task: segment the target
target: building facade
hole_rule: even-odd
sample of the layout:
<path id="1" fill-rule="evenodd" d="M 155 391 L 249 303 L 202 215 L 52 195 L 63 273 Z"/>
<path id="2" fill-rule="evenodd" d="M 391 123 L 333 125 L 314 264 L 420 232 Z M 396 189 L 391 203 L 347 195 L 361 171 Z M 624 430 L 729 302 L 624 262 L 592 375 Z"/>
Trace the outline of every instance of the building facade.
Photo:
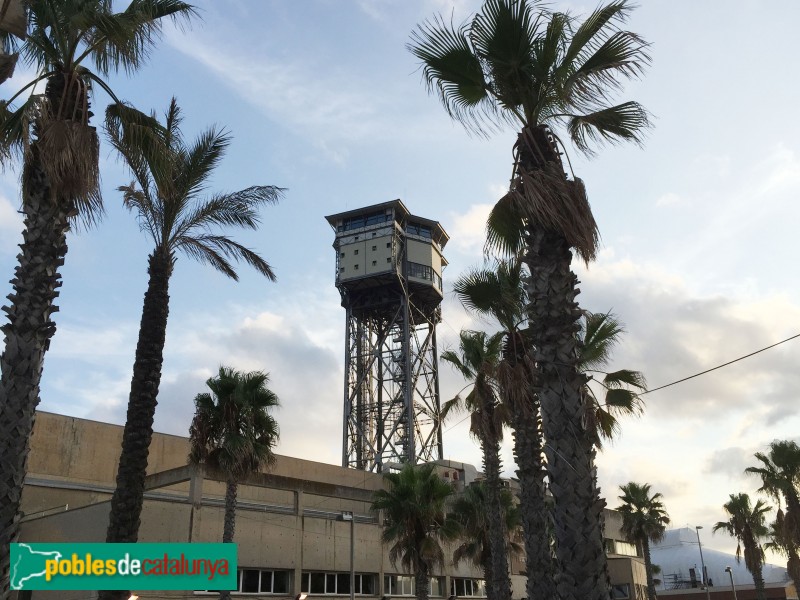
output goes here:
<path id="1" fill-rule="evenodd" d="M 351 531 L 354 543 L 355 594 L 364 598 L 409 597 L 414 595 L 413 576 L 390 563 L 387 547 L 381 543 L 380 517 L 370 511 L 372 493 L 383 486 L 383 477 L 378 474 L 279 455 L 276 465 L 267 473 L 254 474 L 240 485 L 235 538 L 238 547 L 239 595 L 257 598 L 291 598 L 301 592 L 333 598 L 349 597 Z M 21 542 L 104 542 L 122 435 L 120 426 L 40 412 L 37 416 L 22 503 Z M 187 465 L 188 438 L 157 433 L 153 436 L 139 542 L 220 542 L 222 536 L 225 488 L 223 474 L 198 470 Z M 616 599 L 640 598 L 644 583 L 642 559 L 618 553 L 624 543 L 610 511 L 606 518 L 610 568 Z M 431 597 L 481 598 L 486 596 L 482 572 L 472 565 L 447 561 L 443 569 L 433 574 Z M 438 461 L 440 475 L 461 490 L 480 476 L 473 466 L 451 461 Z M 524 559 L 511 561 L 511 574 L 515 600 L 525 595 Z M 34 592 L 25 598 L 83 600 L 94 597 L 93 591 L 52 593 Z M 163 591 L 141 593 L 142 598 L 202 598 L 211 592 L 197 590 L 186 592 Z M 343 513 L 353 513 L 353 522 L 342 520 Z M 452 556 L 452 548 L 445 548 L 445 557 Z"/>

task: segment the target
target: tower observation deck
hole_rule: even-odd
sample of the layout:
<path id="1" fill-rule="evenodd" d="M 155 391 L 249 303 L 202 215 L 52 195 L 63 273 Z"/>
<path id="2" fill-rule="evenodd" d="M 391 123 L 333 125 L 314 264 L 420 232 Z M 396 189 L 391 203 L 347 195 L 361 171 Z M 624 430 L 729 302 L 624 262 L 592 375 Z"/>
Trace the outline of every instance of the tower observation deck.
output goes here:
<path id="1" fill-rule="evenodd" d="M 345 367 L 342 466 L 376 472 L 393 463 L 416 463 L 437 460 L 443 457 L 437 356 L 436 325 L 441 320 L 442 270 L 447 263 L 441 252 L 449 237 L 438 222 L 412 215 L 399 199 L 325 217 L 335 232 L 336 282 L 346 313 Z"/>

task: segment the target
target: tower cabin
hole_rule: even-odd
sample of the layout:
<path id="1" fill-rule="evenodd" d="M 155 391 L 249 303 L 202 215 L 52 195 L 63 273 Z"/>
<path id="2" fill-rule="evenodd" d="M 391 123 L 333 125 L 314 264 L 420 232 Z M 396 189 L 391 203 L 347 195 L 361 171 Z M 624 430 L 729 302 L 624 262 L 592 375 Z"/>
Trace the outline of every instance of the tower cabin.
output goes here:
<path id="1" fill-rule="evenodd" d="M 408 283 L 410 293 L 429 308 L 437 307 L 443 298 L 442 269 L 448 264 L 441 252 L 450 238 L 438 222 L 411 214 L 400 199 L 328 216 L 327 220 L 334 229 L 336 237 L 333 246 L 336 251 L 336 284 L 342 294 L 343 305 L 360 292 L 370 293 L 371 288 L 381 287 L 387 290 L 401 286 L 403 276 Z"/>

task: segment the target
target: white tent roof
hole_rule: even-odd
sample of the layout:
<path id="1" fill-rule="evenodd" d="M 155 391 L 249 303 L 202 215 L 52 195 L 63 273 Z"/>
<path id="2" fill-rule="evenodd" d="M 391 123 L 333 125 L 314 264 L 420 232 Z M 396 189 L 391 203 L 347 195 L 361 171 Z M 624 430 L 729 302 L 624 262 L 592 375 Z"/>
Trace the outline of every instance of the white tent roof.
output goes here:
<path id="1" fill-rule="evenodd" d="M 659 543 L 651 546 L 651 557 L 653 563 L 660 566 L 662 570 L 659 577 L 662 581 L 660 589 L 669 589 L 676 576 L 678 580 L 690 581 L 690 569 L 695 569 L 696 577 L 700 581 L 701 560 L 696 531 L 688 527 L 666 531 L 664 539 Z M 734 555 L 715 550 L 702 546 L 703 558 L 710 582 L 714 585 L 728 586 L 730 579 L 725 570 L 726 566 L 731 566 L 735 585 L 745 585 L 753 583 L 752 575 L 747 571 L 743 559 L 738 564 Z M 764 565 L 763 575 L 766 583 L 781 583 L 789 580 L 787 569 L 774 565 Z"/>

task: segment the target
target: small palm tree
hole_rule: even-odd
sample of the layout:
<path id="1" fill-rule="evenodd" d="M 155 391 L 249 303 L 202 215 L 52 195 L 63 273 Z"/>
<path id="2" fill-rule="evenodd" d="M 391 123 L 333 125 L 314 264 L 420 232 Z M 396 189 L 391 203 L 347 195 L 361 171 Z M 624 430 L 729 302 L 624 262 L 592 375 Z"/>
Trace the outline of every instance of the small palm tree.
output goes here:
<path id="1" fill-rule="evenodd" d="M 449 350 L 442 353 L 440 358 L 455 367 L 469 383 L 470 391 L 465 397 L 458 395 L 444 406 L 442 412 L 443 420 L 450 411 L 468 410 L 472 421 L 470 431 L 478 440 L 481 445 L 486 486 L 484 490 L 489 534 L 491 567 L 486 582 L 491 600 L 510 600 L 511 593 L 506 546 L 507 533 L 501 500 L 501 468 L 500 445 L 503 435 L 503 428 L 507 420 L 506 407 L 500 403 L 497 396 L 495 380 L 503 346 L 503 332 L 490 336 L 480 331 L 461 331 L 459 353 Z"/>
<path id="2" fill-rule="evenodd" d="M 273 450 L 279 438 L 278 424 L 269 411 L 279 406 L 278 396 L 267 387 L 269 375 L 262 372 L 243 373 L 221 366 L 217 377 L 208 379 L 206 383 L 211 392 L 198 394 L 195 398 L 196 411 L 190 429 L 190 463 L 219 469 L 226 476 L 226 489 L 223 543 L 232 543 L 234 536 L 238 483 L 249 474 L 259 472 L 263 467 L 273 465 L 276 459 Z M 230 598 L 230 591 L 222 591 L 219 598 Z"/>
<path id="3" fill-rule="evenodd" d="M 518 127 L 512 187 L 490 214 L 489 245 L 514 253 L 521 250 L 530 274 L 528 289 L 529 344 L 547 445 L 545 449 L 554 501 L 554 522 L 560 568 L 559 593 L 560 597 L 602 600 L 610 595 L 602 531 L 602 504 L 596 503 L 597 487 L 593 475 L 592 443 L 586 436 L 562 434 L 584 430 L 583 377 L 578 368 L 579 343 L 574 330 L 581 313 L 575 300 L 577 278 L 570 268 L 573 249 L 586 262 L 595 258 L 599 236 L 582 181 L 566 176 L 560 144 L 552 128 L 562 126 L 578 149 L 589 153 L 592 142 L 641 141 L 641 131 L 648 126 L 648 114 L 637 102 L 609 103 L 610 94 L 621 87 L 622 79 L 640 74 L 649 61 L 645 43 L 638 35 L 620 29 L 633 7 L 625 0 L 616 0 L 598 8 L 582 22 L 565 13 L 549 13 L 530 0 L 487 0 L 473 19 L 458 27 L 439 17 L 420 26 L 413 34 L 409 49 L 422 63 L 423 76 L 431 92 L 438 95 L 449 115 L 470 129 L 482 133 L 507 124 Z"/>
<path id="4" fill-rule="evenodd" d="M 789 560 L 787 566 L 790 574 L 797 584 L 800 579 L 800 560 L 797 555 L 800 550 L 800 446 L 794 441 L 784 440 L 771 442 L 768 453 L 756 452 L 755 457 L 761 466 L 747 468 L 745 472 L 759 476 L 763 482 L 759 490 L 778 502 L 778 516 L 777 521 L 783 529 L 779 534 Z M 785 514 L 780 506 L 782 502 L 786 508 Z"/>
<path id="5" fill-rule="evenodd" d="M 789 528 L 786 524 L 786 517 L 782 510 L 778 509 L 775 520 L 769 526 L 768 536 L 769 540 L 764 546 L 765 550 L 770 550 L 787 557 L 787 570 L 789 575 L 796 584 L 800 579 L 800 558 L 797 547 L 793 540 L 788 535 Z"/>
<path id="6" fill-rule="evenodd" d="M 498 261 L 494 269 L 474 269 L 457 279 L 453 289 L 466 308 L 500 323 L 504 337 L 502 359 L 497 369 L 497 379 L 500 396 L 513 431 L 515 457 L 520 485 L 520 502 L 527 573 L 536 573 L 536 577 L 527 577 L 526 596 L 531 600 L 552 599 L 556 592 L 553 578 L 552 531 L 550 516 L 551 506 L 547 499 L 543 455 L 543 442 L 538 398 L 532 391 L 531 378 L 533 374 L 530 356 L 523 326 L 525 322 L 525 295 L 520 261 Z"/>
<path id="7" fill-rule="evenodd" d="M 448 519 L 445 512 L 446 501 L 454 494 L 453 486 L 440 478 L 433 464 L 417 466 L 407 464 L 398 472 L 384 474 L 387 489 L 376 491 L 373 496 L 372 511 L 383 511 L 383 529 L 382 539 L 385 544 L 391 544 L 388 556 L 395 567 L 400 566 L 415 575 L 416 596 L 418 600 L 429 600 L 430 578 L 436 568 L 441 568 L 444 563 L 444 554 L 441 544 L 456 539 L 459 533 L 459 527 L 453 519 Z"/>
<path id="8" fill-rule="evenodd" d="M 184 143 L 180 128 L 181 114 L 174 98 L 166 114 L 165 123 L 160 131 L 142 131 L 140 125 L 131 125 L 114 113 L 106 120 L 109 137 L 132 171 L 136 181 L 121 188 L 125 206 L 136 213 L 142 229 L 153 240 L 154 248 L 148 259 L 149 282 L 144 302 L 115 491 L 111 503 L 111 511 L 107 542 L 133 542 L 137 540 L 143 497 L 143 487 L 161 372 L 169 306 L 169 283 L 179 253 L 208 264 L 235 281 L 237 276 L 230 260 L 242 260 L 272 281 L 276 278 L 269 264 L 256 253 L 214 229 L 231 226 L 256 229 L 258 225 L 258 208 L 266 203 L 276 203 L 282 194 L 282 190 L 271 186 L 255 186 L 231 193 L 219 193 L 204 197 L 208 180 L 221 159 L 230 141 L 229 135 L 215 129 L 204 132 L 191 146 Z"/>
<path id="9" fill-rule="evenodd" d="M 640 546 L 645 560 L 649 600 L 656 600 L 655 582 L 653 576 L 655 572 L 651 559 L 650 543 L 657 543 L 663 539 L 666 528 L 670 521 L 662 502 L 662 496 L 659 492 L 651 495 L 651 488 L 649 484 L 639 484 L 635 482 L 631 482 L 620 487 L 622 494 L 619 499 L 624 503 L 616 509 L 622 514 L 623 524 L 622 531 L 627 538 Z"/>
<path id="10" fill-rule="evenodd" d="M 724 504 L 724 508 L 729 517 L 727 521 L 720 521 L 713 528 L 714 532 L 722 530 L 737 540 L 736 558 L 738 562 L 744 556 L 746 568 L 752 574 L 758 600 L 766 600 L 762 571 L 765 560 L 764 553 L 760 540 L 767 536 L 768 532 L 765 515 L 772 509 L 759 499 L 753 507 L 749 497 L 746 493 L 730 494 L 730 500 Z"/>
<path id="11" fill-rule="evenodd" d="M 78 218 L 89 225 L 103 212 L 98 186 L 99 137 L 91 125 L 90 92 L 99 87 L 117 100 L 105 78 L 121 70 L 132 74 L 142 65 L 158 40 L 162 19 L 185 20 L 195 13 L 190 5 L 177 0 L 132 0 L 126 9 L 116 13 L 110 0 L 26 0 L 27 22 L 24 13 L 16 33 L 20 39 L 4 34 L 4 50 L 20 55 L 24 63 L 36 71 L 34 78 L 7 100 L 0 102 L 0 161 L 7 167 L 13 158 L 22 158 L 22 210 L 25 216 L 23 238 L 12 284 L 14 291 L 5 310 L 9 322 L 1 327 L 6 340 L 0 361 L 0 447 L 0 535 L 0 547 L 5 548 L 18 537 L 18 511 L 45 354 L 57 327 L 52 318 L 67 250 L 67 233 Z M 8 552 L 0 552 L 0 597 L 8 593 Z M 3 9 L 20 9 L 19 2 L 4 3 Z M 35 93 L 37 84 L 44 84 L 43 93 Z"/>
<path id="12" fill-rule="evenodd" d="M 453 502 L 451 515 L 461 526 L 461 544 L 457 546 L 453 554 L 453 562 L 455 567 L 465 560 L 482 569 L 487 583 L 494 579 L 492 555 L 491 528 L 487 518 L 488 506 L 487 482 L 469 485 Z M 507 536 L 504 540 L 507 555 L 519 557 L 523 554 L 520 532 L 520 513 L 509 490 L 502 488 L 499 494 Z"/>

